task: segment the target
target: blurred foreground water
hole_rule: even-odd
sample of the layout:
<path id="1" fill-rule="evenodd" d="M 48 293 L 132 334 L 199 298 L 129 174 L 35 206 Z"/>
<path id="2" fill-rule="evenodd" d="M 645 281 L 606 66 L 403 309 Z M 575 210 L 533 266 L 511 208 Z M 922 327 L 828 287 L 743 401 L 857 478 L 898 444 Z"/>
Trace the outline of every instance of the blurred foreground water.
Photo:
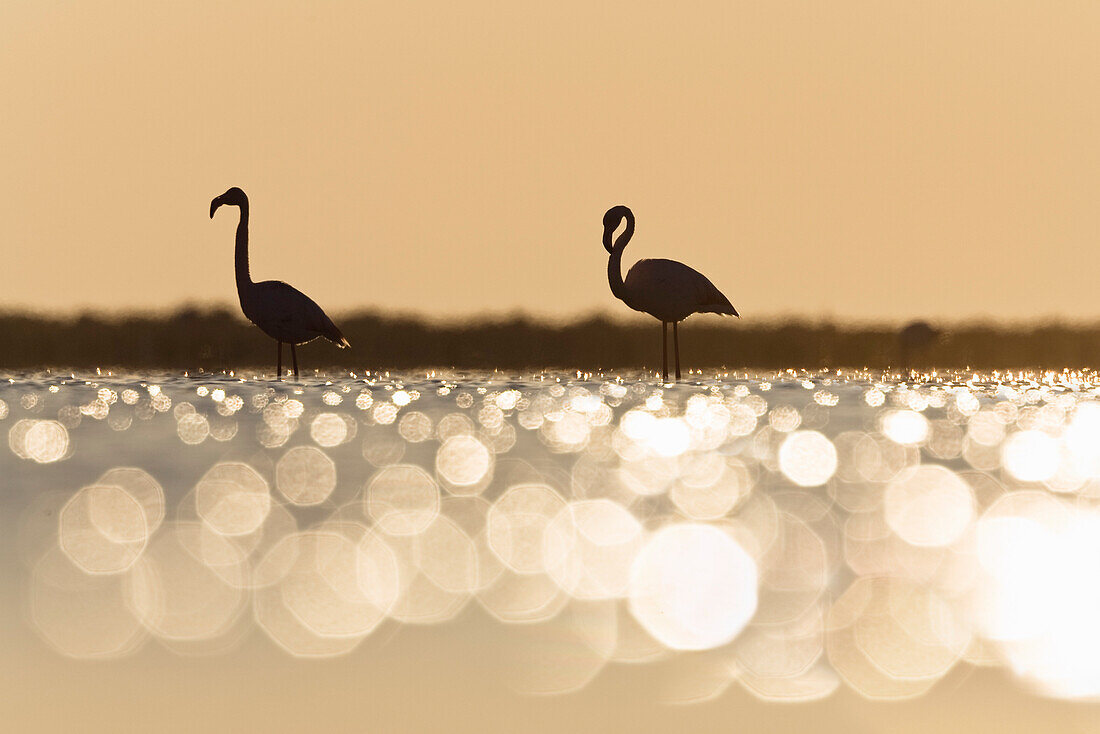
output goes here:
<path id="1" fill-rule="evenodd" d="M 661 722 L 744 721 L 879 726 L 902 730 L 890 709 L 903 709 L 915 730 L 952 727 L 920 708 L 925 700 L 962 728 L 992 721 L 1028 728 L 1027 710 L 1074 718 L 1100 691 L 1100 376 L 1091 373 L 943 374 L 907 379 L 860 372 L 693 375 L 679 385 L 661 385 L 645 375 L 422 373 L 317 377 L 298 383 L 231 376 L 15 374 L 0 386 L 0 424 L 9 439 L 0 459 L 5 636 L 9 696 L 23 726 L 95 725 L 145 711 L 162 725 L 323 726 L 335 706 L 324 694 L 350 686 L 348 721 L 493 730 L 518 712 L 544 711 L 541 730 L 617 728 L 632 711 L 634 729 L 664 728 Z M 190 696 L 222 701 L 211 710 L 179 705 Z M 794 717 L 757 701 L 796 703 Z M 864 699 L 890 701 L 889 709 L 853 707 Z M 301 695 L 298 714 L 280 707 Z"/>

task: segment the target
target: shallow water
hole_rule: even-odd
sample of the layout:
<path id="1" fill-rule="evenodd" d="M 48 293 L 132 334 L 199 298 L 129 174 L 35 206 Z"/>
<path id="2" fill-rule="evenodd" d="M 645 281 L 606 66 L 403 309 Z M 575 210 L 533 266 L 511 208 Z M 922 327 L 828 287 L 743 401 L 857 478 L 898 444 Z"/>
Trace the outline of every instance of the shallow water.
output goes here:
<path id="1" fill-rule="evenodd" d="M 972 701 L 1022 693 L 1008 725 L 1025 726 L 1028 712 L 1075 717 L 1080 702 L 1100 696 L 1100 379 L 1090 373 L 896 375 L 788 372 L 775 374 L 699 375 L 665 386 L 644 375 L 433 373 L 328 376 L 292 383 L 229 375 L 10 375 L 0 387 L 0 425 L 9 438 L 1 457 L 8 660 L 29 688 L 39 677 L 60 682 L 50 706 L 28 706 L 17 685 L 9 694 L 25 725 L 70 725 L 82 705 L 98 723 L 142 715 L 201 694 L 222 701 L 213 711 L 181 706 L 172 722 L 222 726 L 259 708 L 283 712 L 263 726 L 290 729 L 294 721 L 351 725 L 337 711 L 280 710 L 279 688 L 316 697 L 370 680 L 373 716 L 400 725 L 502 728 L 517 711 L 543 711 L 541 730 L 611 726 L 634 714 L 636 728 L 657 730 L 672 710 L 680 724 L 734 707 L 761 723 L 811 721 L 892 721 L 881 708 L 851 709 L 854 700 L 884 700 L 906 710 L 914 725 L 928 726 L 962 688 Z M 235 699 L 204 688 L 229 672 L 250 679 Z M 984 724 L 1006 715 L 1003 707 L 974 705 Z M 138 688 L 127 704 L 99 686 Z M 461 712 L 477 699 L 489 712 L 466 720 Z M 415 699 L 441 709 L 438 721 L 416 710 Z M 759 702 L 804 703 L 788 714 Z M 560 694 L 553 709 L 527 694 Z"/>

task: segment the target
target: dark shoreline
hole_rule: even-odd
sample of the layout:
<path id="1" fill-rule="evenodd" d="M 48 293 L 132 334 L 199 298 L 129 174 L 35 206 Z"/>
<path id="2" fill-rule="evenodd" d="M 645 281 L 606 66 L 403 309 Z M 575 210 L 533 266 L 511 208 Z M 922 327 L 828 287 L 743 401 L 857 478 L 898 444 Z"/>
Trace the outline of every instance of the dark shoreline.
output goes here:
<path id="1" fill-rule="evenodd" d="M 926 328 L 800 320 L 757 322 L 695 316 L 680 327 L 683 369 L 717 368 L 742 369 L 865 367 L 873 369 L 944 369 L 1079 368 L 1100 365 L 1100 324 L 1034 323 L 1015 325 L 975 323 Z M 657 321 L 619 321 L 597 315 L 563 323 L 519 315 L 442 323 L 409 316 L 363 311 L 336 318 L 353 349 L 343 351 L 320 339 L 299 351 L 303 366 L 358 370 L 405 369 L 430 365 L 460 369 L 539 369 L 554 365 L 571 365 L 583 370 L 659 368 L 661 332 Z M 214 372 L 234 367 L 274 363 L 275 344 L 231 309 L 185 307 L 170 313 L 88 314 L 66 317 L 14 312 L 0 313 L 0 369 L 15 370 L 61 365 L 74 368 L 186 369 Z"/>

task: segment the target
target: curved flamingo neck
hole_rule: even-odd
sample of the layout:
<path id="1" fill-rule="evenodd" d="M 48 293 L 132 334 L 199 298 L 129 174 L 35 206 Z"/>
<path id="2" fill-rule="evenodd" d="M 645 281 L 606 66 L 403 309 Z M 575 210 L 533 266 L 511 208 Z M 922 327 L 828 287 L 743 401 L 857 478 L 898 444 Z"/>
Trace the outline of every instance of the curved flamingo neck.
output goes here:
<path id="1" fill-rule="evenodd" d="M 252 284 L 249 268 L 248 255 L 248 230 L 249 208 L 247 200 L 240 203 L 240 218 L 236 233 L 235 258 L 235 272 L 238 291 L 239 296 L 243 298 L 244 294 Z"/>
<path id="2" fill-rule="evenodd" d="M 634 232 L 635 222 L 633 214 L 628 210 L 625 215 L 626 221 L 626 227 L 624 231 L 615 241 L 608 263 L 608 280 L 613 295 L 622 300 L 626 301 L 626 290 L 621 271 L 622 255 Z"/>

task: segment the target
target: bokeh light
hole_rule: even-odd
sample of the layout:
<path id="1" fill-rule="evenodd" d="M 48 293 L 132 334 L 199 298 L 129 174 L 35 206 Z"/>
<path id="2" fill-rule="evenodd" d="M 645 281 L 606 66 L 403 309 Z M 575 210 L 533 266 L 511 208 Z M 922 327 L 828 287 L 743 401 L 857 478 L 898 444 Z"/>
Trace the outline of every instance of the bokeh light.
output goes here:
<path id="1" fill-rule="evenodd" d="M 836 449 L 824 435 L 815 431 L 797 431 L 789 435 L 784 439 L 779 451 L 779 465 L 784 475 L 800 486 L 820 486 L 829 480 L 835 472 L 838 464 Z"/>
<path id="2" fill-rule="evenodd" d="M 946 546 L 958 540 L 967 529 L 973 517 L 973 496 L 970 487 L 951 470 L 939 465 L 923 465 L 904 471 L 888 483 L 884 497 L 885 516 L 890 528 L 903 540 L 916 546 Z"/>
<path id="3" fill-rule="evenodd" d="M 485 479 L 491 467 L 492 456 L 488 449 L 475 437 L 463 435 L 449 437 L 441 446 L 436 456 L 436 468 L 439 473 L 457 494 L 469 493 Z"/>
<path id="4" fill-rule="evenodd" d="M 48 376 L 0 384 L 0 398 L 10 454 L 5 479 L 23 502 L 12 525 L 30 624 L 47 647 L 71 658 L 105 659 L 137 654 L 149 638 L 172 654 L 231 654 L 254 629 L 293 657 L 346 655 L 380 629 L 452 623 L 455 631 L 479 619 L 512 688 L 537 695 L 574 691 L 616 671 L 609 662 L 649 666 L 669 702 L 705 701 L 737 688 L 768 702 L 815 701 L 845 688 L 867 698 L 897 700 L 923 695 L 959 667 L 997 667 L 1039 696 L 1093 700 L 1100 694 L 1100 486 L 1100 376 L 1088 373 L 886 375 L 868 372 L 789 372 L 739 376 L 698 376 L 666 386 L 635 375 L 369 374 L 287 384 L 222 375 L 182 378 Z"/>
<path id="5" fill-rule="evenodd" d="M 428 473 L 416 466 L 399 465 L 380 469 L 370 481 L 366 489 L 367 515 L 386 533 L 392 535 L 415 535 L 426 530 L 439 513 L 441 497 L 436 483 Z"/>
<path id="6" fill-rule="evenodd" d="M 194 497 L 197 514 L 211 529 L 223 535 L 232 536 L 249 534 L 259 528 L 270 510 L 271 498 L 267 482 L 248 464 L 231 462 L 214 465 L 200 480 L 195 487 Z"/>
<path id="7" fill-rule="evenodd" d="M 681 650 L 699 650 L 717 647 L 730 641 L 744 628 L 757 608 L 757 570 L 754 561 L 734 539 L 713 526 L 687 523 L 667 526 L 656 532 L 639 552 L 632 565 L 629 584 L 630 611 L 647 631 L 669 648 Z"/>
<path id="8" fill-rule="evenodd" d="M 310 506 L 322 503 L 335 489 L 337 478 L 335 463 L 321 450 L 310 446 L 299 446 L 288 450 L 278 461 L 275 472 L 276 487 L 291 504 L 302 506 Z"/>

